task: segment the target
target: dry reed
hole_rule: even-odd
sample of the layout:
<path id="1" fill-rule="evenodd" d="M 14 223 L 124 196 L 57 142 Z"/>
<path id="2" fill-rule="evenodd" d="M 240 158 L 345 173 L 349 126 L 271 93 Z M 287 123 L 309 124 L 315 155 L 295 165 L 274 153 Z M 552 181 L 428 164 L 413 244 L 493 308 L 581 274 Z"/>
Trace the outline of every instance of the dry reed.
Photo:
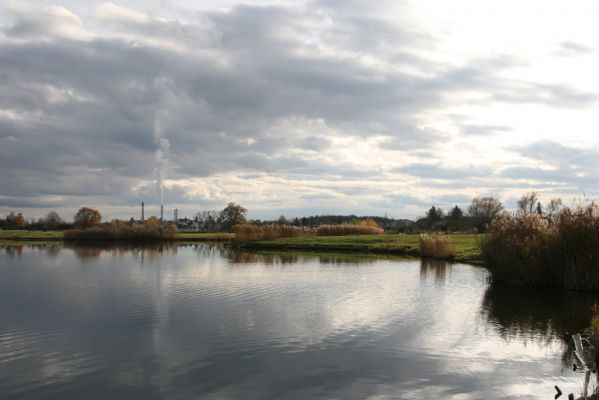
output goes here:
<path id="1" fill-rule="evenodd" d="M 381 234 L 385 231 L 377 225 L 365 224 L 340 224 L 338 225 L 323 225 L 319 226 L 316 230 L 316 235 L 321 236 L 333 236 L 356 235 L 374 235 Z"/>
<path id="2" fill-rule="evenodd" d="M 482 257 L 491 273 L 494 281 L 517 285 L 556 286 L 572 289 L 599 290 L 599 219 L 597 213 L 597 207 L 593 204 L 585 206 L 579 206 L 573 209 L 566 208 L 553 223 L 537 214 L 503 215 L 492 223 L 490 232 L 482 242 Z"/>
<path id="3" fill-rule="evenodd" d="M 455 249 L 449 242 L 446 236 L 442 233 L 428 234 L 425 233 L 420 235 L 419 241 L 420 243 L 420 256 L 443 259 L 453 259 L 456 253 Z"/>
<path id="4" fill-rule="evenodd" d="M 289 225 L 281 225 L 273 224 L 261 226 L 257 226 L 248 224 L 243 224 L 234 226 L 235 240 L 241 242 L 246 242 L 256 240 L 269 240 L 279 238 L 283 238 L 314 235 L 313 231 L 308 228 L 300 227 Z"/>

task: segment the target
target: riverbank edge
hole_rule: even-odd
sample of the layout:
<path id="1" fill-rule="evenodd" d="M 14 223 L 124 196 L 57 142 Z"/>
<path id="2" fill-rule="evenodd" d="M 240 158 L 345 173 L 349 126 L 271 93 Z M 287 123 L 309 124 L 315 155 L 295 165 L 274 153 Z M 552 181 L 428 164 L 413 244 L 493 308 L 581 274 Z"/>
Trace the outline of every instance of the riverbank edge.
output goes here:
<path id="1" fill-rule="evenodd" d="M 28 243 L 35 242 L 55 242 L 57 243 L 70 241 L 65 239 L 63 235 L 63 231 L 12 231 L 8 233 L 4 231 L 0 231 L 0 243 L 8 241 L 13 242 L 24 242 Z M 160 240 L 157 242 L 231 242 L 234 238 L 234 234 L 230 233 L 185 233 L 177 233 L 175 238 L 171 240 Z M 126 240 L 118 241 L 114 242 L 131 243 L 139 241 L 134 240 Z M 93 242 L 93 240 L 74 240 L 73 242 Z"/>
<path id="2" fill-rule="evenodd" d="M 237 243 L 234 247 L 248 251 L 260 251 L 279 252 L 283 253 L 288 252 L 302 252 L 318 254 L 319 253 L 343 253 L 362 254 L 385 255 L 403 256 L 412 257 L 438 259 L 478 266 L 485 266 L 481 257 L 468 257 L 459 255 L 451 258 L 443 258 L 425 257 L 421 255 L 419 248 L 408 246 L 389 247 L 379 246 L 370 246 L 366 245 L 358 247 L 354 246 L 332 245 L 328 244 L 324 245 L 311 245 L 300 244 L 278 243 L 274 241 L 255 241 L 257 242 Z"/>
<path id="3" fill-rule="evenodd" d="M 414 243 L 386 243 L 370 244 L 358 238 L 352 245 L 336 244 L 329 242 L 331 238 L 348 238 L 348 236 L 332 237 L 318 237 L 320 242 L 312 243 L 299 243 L 280 242 L 276 240 L 245 242 L 234 242 L 235 235 L 231 233 L 203 233 L 183 232 L 178 234 L 174 239 L 157 242 L 187 243 L 200 242 L 213 242 L 230 243 L 232 247 L 247 251 L 295 252 L 299 251 L 309 253 L 343 253 L 402 256 L 425 258 L 431 258 L 421 256 L 419 247 L 416 241 L 416 235 L 412 238 Z M 0 243 L 6 242 L 15 243 L 34 243 L 38 242 L 55 243 L 69 242 L 74 243 L 94 243 L 94 241 L 73 241 L 65 240 L 61 231 L 12 231 L 7 233 L 0 231 Z M 463 263 L 480 266 L 484 265 L 479 253 L 474 256 L 471 254 L 467 256 L 462 255 L 459 250 L 457 255 L 447 261 Z M 117 243 L 141 243 L 134 240 L 126 240 L 113 242 Z M 397 239 L 396 235 L 389 235 L 390 238 Z M 300 240 L 302 238 L 293 238 Z"/>

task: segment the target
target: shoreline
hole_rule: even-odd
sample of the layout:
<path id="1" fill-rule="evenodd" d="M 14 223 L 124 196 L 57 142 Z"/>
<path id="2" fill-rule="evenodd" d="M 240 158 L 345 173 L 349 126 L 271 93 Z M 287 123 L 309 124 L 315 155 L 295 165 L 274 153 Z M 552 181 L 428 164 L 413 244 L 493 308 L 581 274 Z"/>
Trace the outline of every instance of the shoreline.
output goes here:
<path id="1" fill-rule="evenodd" d="M 174 243 L 215 242 L 229 243 L 234 248 L 247 251 L 301 252 L 318 253 L 341 253 L 402 256 L 439 259 L 481 266 L 483 265 L 478 244 L 480 235 L 470 234 L 451 234 L 447 235 L 456 252 L 455 256 L 451 258 L 445 258 L 425 257 L 421 256 L 418 234 L 349 235 L 341 236 L 307 236 L 253 241 L 240 243 L 234 241 L 235 235 L 231 233 L 213 233 L 179 232 L 173 240 L 144 241 L 128 240 L 115 240 L 110 243 L 125 243 L 145 244 L 169 242 Z M 0 242 L 25 243 L 32 243 L 39 242 L 92 244 L 97 242 L 93 240 L 64 240 L 63 231 L 0 231 Z"/>
<path id="2" fill-rule="evenodd" d="M 63 233 L 65 231 L 21 231 L 13 230 L 11 231 L 0 231 L 0 243 L 5 241 L 18 242 L 70 242 L 78 242 L 83 243 L 88 242 L 92 243 L 95 240 L 65 240 Z M 171 240 L 166 240 L 150 241 L 147 243 L 166 242 L 195 242 L 218 241 L 225 242 L 234 240 L 234 234 L 230 233 L 207 233 L 183 232 L 177 234 L 175 238 Z M 121 242 L 124 243 L 135 243 L 144 242 L 143 240 L 139 241 L 133 240 L 114 240 L 115 243 Z"/>

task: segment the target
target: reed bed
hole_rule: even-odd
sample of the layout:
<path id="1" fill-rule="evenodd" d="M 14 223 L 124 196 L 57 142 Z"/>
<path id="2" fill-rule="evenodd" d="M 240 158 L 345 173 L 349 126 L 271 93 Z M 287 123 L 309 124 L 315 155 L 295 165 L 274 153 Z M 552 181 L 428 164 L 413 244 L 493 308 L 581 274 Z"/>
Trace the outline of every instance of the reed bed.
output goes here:
<path id="1" fill-rule="evenodd" d="M 453 259 L 456 254 L 455 248 L 449 242 L 447 237 L 443 233 L 427 234 L 420 234 L 419 240 L 420 248 L 420 255 L 423 257 L 427 257 L 443 259 Z"/>
<path id="2" fill-rule="evenodd" d="M 317 236 L 334 236 L 357 235 L 378 235 L 383 233 L 385 231 L 377 225 L 365 224 L 340 224 L 338 225 L 322 225 L 317 228 L 315 232 Z"/>
<path id="3" fill-rule="evenodd" d="M 235 240 L 241 242 L 247 242 L 257 240 L 269 240 L 279 238 L 284 238 L 304 236 L 309 236 L 315 233 L 309 228 L 300 227 L 289 225 L 281 225 L 273 224 L 261 226 L 257 226 L 248 224 L 242 224 L 234 226 Z"/>
<path id="4" fill-rule="evenodd" d="M 538 214 L 503 215 L 493 222 L 488 235 L 482 240 L 481 247 L 482 257 L 487 267 L 491 271 L 493 280 L 513 285 L 536 286 L 554 286 L 572 289 L 599 290 L 599 220 L 596 206 L 592 204 L 587 206 L 579 206 L 574 209 L 565 209 L 552 223 Z"/>
<path id="5" fill-rule="evenodd" d="M 135 242 L 150 242 L 176 240 L 176 227 L 172 224 L 136 225 L 127 225 L 120 223 L 113 223 L 106 226 L 99 226 L 82 229 L 75 229 L 64 231 L 64 241 L 85 241 L 108 242 L 116 241 Z"/>

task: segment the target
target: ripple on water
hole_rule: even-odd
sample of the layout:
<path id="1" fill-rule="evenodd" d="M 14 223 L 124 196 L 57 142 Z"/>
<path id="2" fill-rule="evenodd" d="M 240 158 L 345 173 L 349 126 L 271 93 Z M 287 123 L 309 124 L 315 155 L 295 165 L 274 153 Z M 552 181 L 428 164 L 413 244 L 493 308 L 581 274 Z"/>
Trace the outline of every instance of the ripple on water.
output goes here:
<path id="1" fill-rule="evenodd" d="M 414 261 L 330 259 L 315 256 L 293 257 L 241 255 L 201 245 L 166 251 L 120 251 L 117 256 L 104 250 L 47 252 L 24 249 L 16 264 L 0 264 L 0 392 L 3 398 L 21 399 L 140 398 L 262 398 L 266 399 L 337 398 L 481 398 L 546 398 L 554 395 L 553 384 L 559 383 L 563 390 L 577 391 L 579 379 L 561 365 L 565 349 L 561 333 L 588 323 L 588 306 L 599 299 L 595 297 L 537 293 L 487 288 L 484 270 L 468 266 Z"/>

